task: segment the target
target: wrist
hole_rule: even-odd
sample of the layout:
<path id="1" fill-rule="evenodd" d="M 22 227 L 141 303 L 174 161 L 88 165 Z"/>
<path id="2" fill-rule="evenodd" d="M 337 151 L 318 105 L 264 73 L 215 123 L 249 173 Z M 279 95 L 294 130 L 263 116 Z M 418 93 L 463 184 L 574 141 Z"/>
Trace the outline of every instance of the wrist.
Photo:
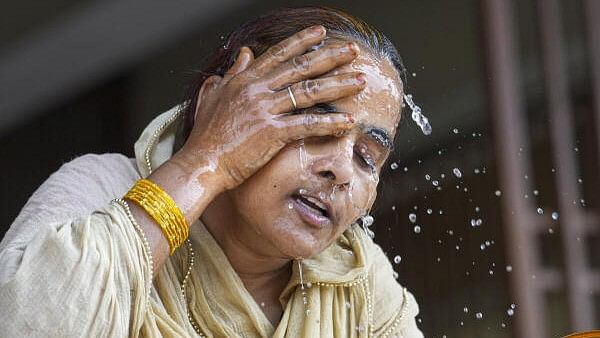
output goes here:
<path id="1" fill-rule="evenodd" d="M 153 172 L 148 178 L 159 186 L 170 195 L 184 215 L 189 224 L 193 224 L 201 215 L 210 202 L 216 198 L 220 193 L 224 191 L 224 185 L 221 178 L 217 171 L 213 169 L 210 161 L 205 159 L 206 164 L 198 163 L 201 161 L 192 161 L 188 154 L 180 151 L 176 153 L 167 161 Z"/>

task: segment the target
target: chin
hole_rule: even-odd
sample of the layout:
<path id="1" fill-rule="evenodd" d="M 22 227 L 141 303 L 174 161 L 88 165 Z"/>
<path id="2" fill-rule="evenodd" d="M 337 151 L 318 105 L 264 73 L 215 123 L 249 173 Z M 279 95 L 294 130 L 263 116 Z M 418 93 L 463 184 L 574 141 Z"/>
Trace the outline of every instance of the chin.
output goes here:
<path id="1" fill-rule="evenodd" d="M 281 252 L 285 257 L 290 259 L 309 258 L 322 252 L 331 242 L 326 234 L 310 228 L 303 224 L 295 224 L 288 219 L 281 219 L 274 222 L 273 234 L 272 239 L 273 243 Z"/>

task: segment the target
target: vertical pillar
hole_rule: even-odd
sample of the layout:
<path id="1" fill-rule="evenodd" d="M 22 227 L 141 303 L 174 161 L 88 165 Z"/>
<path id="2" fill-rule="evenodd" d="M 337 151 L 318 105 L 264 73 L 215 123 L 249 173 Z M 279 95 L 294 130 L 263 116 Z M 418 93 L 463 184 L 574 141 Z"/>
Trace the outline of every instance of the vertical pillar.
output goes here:
<path id="1" fill-rule="evenodd" d="M 523 177 L 529 170 L 529 147 L 524 128 L 526 121 L 523 111 L 524 101 L 521 93 L 516 54 L 516 47 L 511 0 L 482 0 L 483 23 L 485 30 L 484 37 L 488 69 L 490 110 L 495 137 L 495 144 L 498 161 L 499 180 L 503 191 L 501 204 L 505 227 L 508 260 L 514 269 L 509 275 L 512 291 L 520 311 L 514 316 L 516 336 L 520 337 L 537 338 L 545 337 L 544 310 L 539 289 L 531 277 L 536 271 L 536 261 L 534 223 L 530 210 L 533 210 L 524 199 L 528 186 Z"/>
<path id="2" fill-rule="evenodd" d="M 589 283 L 590 275 L 586 266 L 585 243 L 586 238 L 583 209 L 579 205 L 580 193 L 577 182 L 577 159 L 574 151 L 575 137 L 567 75 L 563 55 L 564 48 L 561 26 L 560 8 L 557 0 L 538 0 L 537 4 L 540 21 L 540 32 L 546 101 L 546 108 L 548 112 L 553 159 L 556 170 L 556 182 L 558 206 L 561 216 L 561 238 L 564 254 L 564 279 L 566 287 L 571 326 L 573 330 L 581 331 L 592 328 L 594 311 Z"/>

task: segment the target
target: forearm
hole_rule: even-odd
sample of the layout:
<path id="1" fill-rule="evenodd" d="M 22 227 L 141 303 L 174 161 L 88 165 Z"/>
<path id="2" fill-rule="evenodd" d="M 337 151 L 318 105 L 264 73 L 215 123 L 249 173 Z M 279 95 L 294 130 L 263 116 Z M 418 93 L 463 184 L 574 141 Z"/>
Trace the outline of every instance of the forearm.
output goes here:
<path id="1" fill-rule="evenodd" d="M 190 226 L 198 219 L 209 204 L 222 190 L 222 185 L 220 177 L 208 159 L 203 160 L 204 164 L 200 165 L 195 161 L 190 160 L 191 156 L 187 153 L 180 151 L 153 172 L 148 178 L 164 190 L 174 201 Z M 153 256 L 154 274 L 156 274 L 169 257 L 170 249 L 168 241 L 160 227 L 143 208 L 135 203 L 129 203 L 132 214 L 145 235 Z"/>

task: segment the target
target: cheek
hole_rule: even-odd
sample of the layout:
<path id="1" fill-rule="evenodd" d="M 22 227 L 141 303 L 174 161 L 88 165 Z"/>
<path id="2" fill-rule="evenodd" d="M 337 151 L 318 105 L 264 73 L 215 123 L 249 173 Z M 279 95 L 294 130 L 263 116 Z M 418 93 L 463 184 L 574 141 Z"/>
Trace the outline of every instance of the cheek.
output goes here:
<path id="1" fill-rule="evenodd" d="M 348 224 L 352 223 L 362 216 L 368 214 L 374 202 L 377 195 L 377 186 L 378 178 L 372 179 L 368 177 L 370 175 L 366 174 L 359 179 L 355 179 L 344 193 L 346 200 L 344 220 L 343 222 Z"/>

